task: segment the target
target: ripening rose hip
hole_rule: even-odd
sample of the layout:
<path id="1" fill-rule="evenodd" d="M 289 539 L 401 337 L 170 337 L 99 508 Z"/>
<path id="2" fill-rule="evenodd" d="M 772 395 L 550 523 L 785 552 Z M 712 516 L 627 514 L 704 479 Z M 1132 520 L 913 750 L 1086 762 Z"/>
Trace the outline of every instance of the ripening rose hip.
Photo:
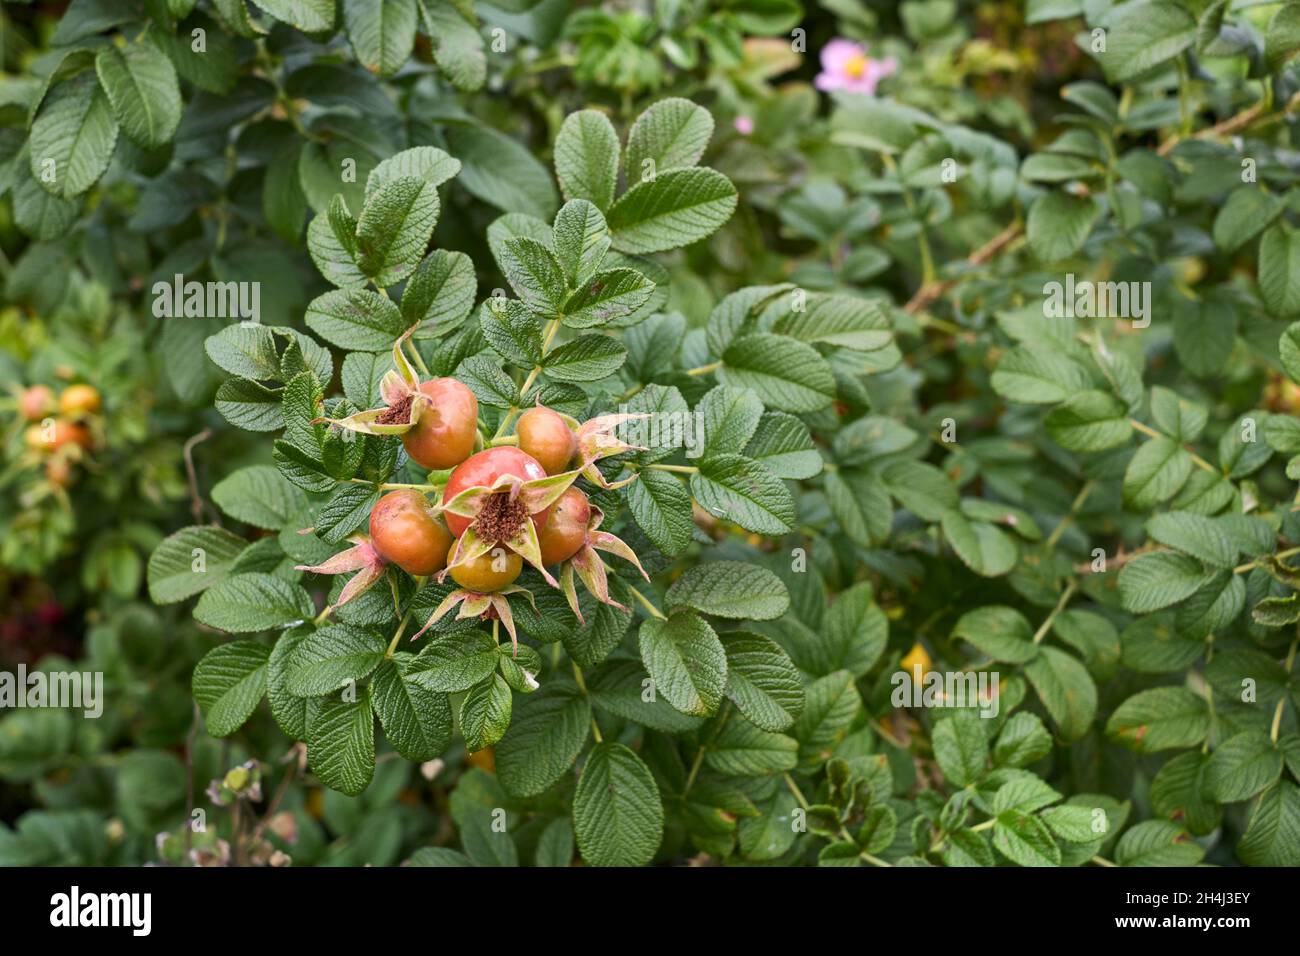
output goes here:
<path id="1" fill-rule="evenodd" d="M 519 555 L 502 547 L 497 547 L 470 562 L 452 567 L 449 572 L 454 581 L 466 590 L 481 593 L 488 593 L 500 590 L 514 582 L 522 572 L 523 560 Z"/>
<path id="2" fill-rule="evenodd" d="M 380 499 L 371 511 L 369 525 L 372 544 L 381 556 L 413 575 L 429 575 L 445 567 L 448 553 L 452 543 L 452 537 L 439 521 L 422 494 L 412 489 L 404 489 L 391 492 Z"/>
<path id="3" fill-rule="evenodd" d="M 546 472 L 536 459 L 514 447 L 502 446 L 483 450 L 468 458 L 453 470 L 443 493 L 444 504 L 450 501 L 467 488 L 479 486 L 490 487 L 501 475 L 511 475 L 525 481 L 547 477 Z M 458 538 L 470 526 L 471 519 L 447 512 L 445 516 L 451 532 Z M 531 517 L 539 532 L 545 525 L 554 505 Z"/>
<path id="4" fill-rule="evenodd" d="M 59 409 L 62 414 L 71 417 L 99 412 L 102 406 L 100 394 L 94 387 L 86 384 L 75 384 L 66 388 L 59 397 Z"/>
<path id="5" fill-rule="evenodd" d="M 520 416 L 516 428 L 520 450 L 530 455 L 538 461 L 549 475 L 555 475 L 566 470 L 577 449 L 577 438 L 562 417 L 551 409 L 539 406 L 527 410 Z"/>
<path id="6" fill-rule="evenodd" d="M 45 385 L 35 385 L 24 390 L 19 399 L 19 408 L 21 416 L 28 421 L 39 421 L 53 409 L 55 402 L 53 391 Z"/>
<path id="7" fill-rule="evenodd" d="M 403 444 L 409 456 L 425 469 L 440 470 L 454 467 L 467 459 L 473 451 L 477 432 L 477 399 L 469 388 L 454 378 L 445 377 L 423 382 L 419 387 L 420 391 L 432 400 L 432 404 L 423 410 L 415 426 L 402 435 Z"/>
<path id="8" fill-rule="evenodd" d="M 90 432 L 80 424 L 60 419 L 55 422 L 52 436 L 47 438 L 45 426 L 41 425 L 32 425 L 27 428 L 24 438 L 27 447 L 42 451 L 56 451 L 69 443 L 77 445 L 84 449 L 90 449 L 92 442 Z"/>
<path id="9" fill-rule="evenodd" d="M 589 500 L 581 490 L 570 487 L 556 503 L 549 520 L 538 536 L 543 565 L 549 566 L 567 560 L 579 550 L 586 539 L 591 511 Z"/>

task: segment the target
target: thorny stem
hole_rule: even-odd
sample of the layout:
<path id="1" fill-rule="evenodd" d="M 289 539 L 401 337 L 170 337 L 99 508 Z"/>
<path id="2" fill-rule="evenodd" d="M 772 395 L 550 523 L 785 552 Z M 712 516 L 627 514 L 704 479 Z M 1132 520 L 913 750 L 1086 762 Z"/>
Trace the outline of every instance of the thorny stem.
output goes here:
<path id="1" fill-rule="evenodd" d="M 1279 700 L 1274 713 L 1270 731 L 1270 741 L 1276 745 L 1279 736 L 1281 721 L 1284 710 L 1287 694 L 1283 694 Z M 1300 646 L 1300 632 L 1292 641 L 1286 660 L 1285 669 L 1289 675 L 1295 662 L 1298 646 Z"/>

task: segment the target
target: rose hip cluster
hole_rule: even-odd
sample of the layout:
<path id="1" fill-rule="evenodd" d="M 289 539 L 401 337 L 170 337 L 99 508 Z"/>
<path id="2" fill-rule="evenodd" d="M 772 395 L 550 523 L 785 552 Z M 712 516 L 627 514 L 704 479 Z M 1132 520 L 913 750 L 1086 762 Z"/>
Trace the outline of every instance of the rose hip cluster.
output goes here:
<path id="1" fill-rule="evenodd" d="M 24 442 L 35 464 L 41 465 L 50 484 L 58 488 L 66 487 L 71 481 L 73 468 L 95 445 L 94 432 L 102 406 L 100 392 L 91 385 L 80 383 L 66 386 L 57 396 L 47 385 L 32 385 L 17 394 L 16 403 L 20 418 L 29 423 L 24 434 Z"/>
<path id="2" fill-rule="evenodd" d="M 363 434 L 399 435 L 409 457 L 431 473 L 446 473 L 445 484 L 388 491 L 371 509 L 367 535 L 353 536 L 354 546 L 318 566 L 302 566 L 302 570 L 333 574 L 357 571 L 335 602 L 340 606 L 377 582 L 392 564 L 421 580 L 433 575 L 441 583 L 448 575 L 459 586 L 436 608 L 416 638 L 459 604 L 459 618 L 482 616 L 500 619 L 515 642 L 516 636 L 507 595 L 518 594 L 532 600 L 531 593 L 515 584 L 526 563 L 536 569 L 547 583 L 562 590 L 577 618 L 582 619 L 573 577 L 577 576 L 599 601 L 622 607 L 610 597 L 605 564 L 598 551 L 620 555 L 645 573 L 633 551 L 615 535 L 598 530 L 604 515 L 574 483 L 580 475 L 600 487 L 614 487 L 594 465 L 599 459 L 635 448 L 613 435 L 615 426 L 634 415 L 601 416 L 582 423 L 541 405 L 525 410 L 516 421 L 514 436 L 501 436 L 489 447 L 482 447 L 476 396 L 465 384 L 450 376 L 421 381 L 402 351 L 408 332 L 394 345 L 394 370 L 379 385 L 384 405 L 330 423 Z"/>

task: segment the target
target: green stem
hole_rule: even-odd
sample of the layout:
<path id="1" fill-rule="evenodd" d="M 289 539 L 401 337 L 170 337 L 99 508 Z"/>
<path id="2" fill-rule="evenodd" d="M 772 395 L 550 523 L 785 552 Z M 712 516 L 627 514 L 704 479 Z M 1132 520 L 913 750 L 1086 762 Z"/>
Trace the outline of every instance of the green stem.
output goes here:
<path id="1" fill-rule="evenodd" d="M 662 620 L 666 620 L 666 616 L 647 598 L 638 590 L 630 585 L 626 585 L 634 597 L 646 610 L 653 617 Z"/>
<path id="2" fill-rule="evenodd" d="M 1072 503 L 1068 512 L 1061 520 L 1049 536 L 1045 545 L 1047 550 L 1053 550 L 1066 529 L 1077 517 L 1078 513 L 1096 486 L 1096 480 L 1089 480 L 1083 486 Z"/>
<path id="3" fill-rule="evenodd" d="M 647 466 L 649 469 L 670 472 L 686 474 L 693 474 L 698 472 L 699 468 L 695 466 L 669 465 L 655 463 Z"/>
<path id="4" fill-rule="evenodd" d="M 1033 642 L 1036 646 L 1043 640 L 1057 616 L 1062 612 L 1077 589 L 1078 585 L 1077 580 L 1071 578 L 1057 604 L 1040 626 L 1033 637 Z"/>
<path id="5" fill-rule="evenodd" d="M 1288 694 L 1283 694 L 1277 704 L 1273 717 L 1270 732 L 1270 740 L 1276 745 L 1279 737 L 1281 721 Z M 1286 659 L 1285 668 L 1289 675 L 1294 664 L 1298 646 L 1300 646 L 1300 632 L 1292 642 Z"/>

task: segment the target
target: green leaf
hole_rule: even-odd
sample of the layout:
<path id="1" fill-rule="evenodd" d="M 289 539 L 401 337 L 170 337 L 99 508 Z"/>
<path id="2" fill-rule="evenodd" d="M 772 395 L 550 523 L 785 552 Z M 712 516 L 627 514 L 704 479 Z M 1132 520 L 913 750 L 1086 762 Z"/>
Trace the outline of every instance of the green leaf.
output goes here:
<path id="1" fill-rule="evenodd" d="M 308 33 L 321 33 L 332 30 L 335 24 L 335 0 L 251 0 L 255 5 L 275 18 Z"/>
<path id="2" fill-rule="evenodd" d="M 822 472 L 824 463 L 805 424 L 794 416 L 779 412 L 764 412 L 748 444 L 741 450 L 743 454 L 765 466 L 780 478 L 791 480 L 808 479 Z"/>
<path id="3" fill-rule="evenodd" d="M 1204 855 L 1204 850 L 1191 839 L 1184 828 L 1168 821 L 1151 820 L 1137 823 L 1122 835 L 1115 849 L 1115 862 L 1125 867 L 1194 866 L 1200 862 Z"/>
<path id="4" fill-rule="evenodd" d="M 175 135 L 181 119 L 182 104 L 176 72 L 170 59 L 146 36 L 136 42 L 102 47 L 96 57 L 96 71 L 117 120 L 128 137 L 144 148 L 157 148 L 169 142 Z"/>
<path id="5" fill-rule="evenodd" d="M 702 722 L 702 718 L 683 715 L 656 693 L 652 693 L 653 683 L 638 660 L 612 659 L 601 665 L 587 680 L 590 701 L 597 709 L 665 733 L 676 734 L 696 729 Z"/>
<path id="6" fill-rule="evenodd" d="M 484 681 L 496 668 L 497 650 L 490 637 L 479 631 L 434 634 L 430 641 L 405 669 L 406 678 L 432 691 L 445 692 L 463 691 Z"/>
<path id="7" fill-rule="evenodd" d="M 621 268 L 599 273 L 586 280 L 563 305 L 564 325 L 575 328 L 588 328 L 606 324 L 634 313 L 647 302 L 655 289 L 655 284 L 635 269 Z"/>
<path id="8" fill-rule="evenodd" d="M 798 764 L 798 743 L 791 737 L 759 729 L 746 719 L 734 717 L 726 722 L 705 750 L 705 765 L 725 776 L 756 777 L 793 770 Z"/>
<path id="9" fill-rule="evenodd" d="M 305 320 L 309 328 L 331 344 L 348 351 L 387 351 L 405 330 L 405 323 L 396 304 L 375 292 L 361 289 L 338 289 L 327 292 L 313 300 L 307 307 Z"/>
<path id="10" fill-rule="evenodd" d="M 1124 608 L 1133 613 L 1149 613 L 1174 604 L 1192 595 L 1213 577 L 1214 572 L 1205 568 L 1193 558 L 1172 552 L 1158 551 L 1139 555 L 1124 565 L 1119 574 L 1119 592 Z"/>
<path id="11" fill-rule="evenodd" d="M 1123 488 L 1125 502 L 1135 510 L 1145 511 L 1174 496 L 1186 481 L 1191 472 L 1193 464 L 1190 456 L 1176 441 L 1162 436 L 1150 440 L 1137 449 L 1124 475 Z"/>
<path id="12" fill-rule="evenodd" d="M 573 824 L 579 850 L 586 863 L 595 866 L 644 866 L 653 859 L 663 835 L 664 815 L 658 789 L 650 770 L 632 750 L 619 743 L 606 742 L 594 746 L 587 758 L 573 798 Z"/>
<path id="13" fill-rule="evenodd" d="M 727 679 L 727 665 L 725 651 L 715 632 L 704 620 L 688 610 L 677 610 L 666 619 L 651 618 L 642 623 L 639 634 L 640 656 L 655 685 L 656 692 L 662 694 L 674 708 L 685 714 L 703 716 L 715 713 L 722 699 Z"/>
<path id="14" fill-rule="evenodd" d="M 417 27 L 416 0 L 343 0 L 343 15 L 344 25 L 358 62 L 372 73 L 387 76 L 397 72 L 409 57 L 415 42 Z"/>
<path id="15" fill-rule="evenodd" d="M 1269 311 L 1280 317 L 1290 317 L 1300 313 L 1300 234 L 1290 229 L 1283 222 L 1272 226 L 1264 233 L 1259 250 L 1258 279 L 1261 292 Z"/>
<path id="16" fill-rule="evenodd" d="M 420 684 L 407 680 L 395 658 L 383 660 L 375 671 L 371 683 L 372 703 L 387 738 L 401 755 L 409 760 L 421 762 L 433 759 L 445 751 L 450 743 L 452 732 L 452 713 L 447 695 L 431 691 Z"/>
<path id="17" fill-rule="evenodd" d="M 369 686 L 358 687 L 355 702 L 331 696 L 308 701 L 306 719 L 308 760 L 312 771 L 327 786 L 349 796 L 355 796 L 366 789 L 374 775 L 375 759 L 373 719 Z"/>
<path id="18" fill-rule="evenodd" d="M 556 139 L 554 150 L 556 171 L 562 192 L 567 200 L 581 199 L 588 200 L 604 213 L 612 204 L 617 183 L 620 148 L 617 135 L 608 118 L 597 110 L 581 110 L 567 115 Z"/>
<path id="19" fill-rule="evenodd" d="M 536 692 L 522 697 L 508 729 L 495 750 L 496 768 L 502 787 L 512 796 L 521 798 L 536 796 L 546 791 L 572 767 L 587 739 L 590 729 L 591 711 L 586 697 L 570 684 L 551 681 Z"/>
<path id="20" fill-rule="evenodd" d="M 567 295 L 567 284 L 564 271 L 555 256 L 547 246 L 537 240 L 527 237 L 516 237 L 505 240 L 500 247 L 499 256 L 504 273 L 511 286 L 529 308 L 543 317 L 555 319 L 562 311 Z"/>
<path id="21" fill-rule="evenodd" d="M 967 641 L 992 660 L 1016 664 L 1028 662 L 1037 656 L 1039 648 L 1032 641 L 1033 632 L 1030 623 L 1017 611 L 1007 606 L 990 605 L 966 613 L 958 621 L 952 631 L 952 636 Z"/>
<path id="22" fill-rule="evenodd" d="M 477 279 L 472 261 L 465 253 L 436 250 L 422 260 L 403 290 L 400 306 L 403 323 L 406 327 L 419 321 L 423 325 L 416 337 L 421 338 L 435 333 L 440 335 L 458 326 L 472 311 L 477 289 Z"/>
<path id="23" fill-rule="evenodd" d="M 486 79 L 486 57 L 484 41 L 472 17 L 466 18 L 473 8 L 463 10 L 450 0 L 435 0 L 435 2 L 421 2 L 420 6 L 425 24 L 424 32 L 435 42 L 434 58 L 439 68 L 458 89 L 471 91 L 481 89 Z"/>
<path id="24" fill-rule="evenodd" d="M 851 540 L 865 547 L 873 547 L 886 539 L 892 523 L 893 513 L 888 491 L 883 483 L 875 473 L 851 469 L 827 472 L 823 481 L 828 505 L 843 533 Z"/>
<path id="25" fill-rule="evenodd" d="M 795 519 L 794 503 L 786 486 L 762 465 L 738 455 L 721 455 L 702 461 L 698 471 L 690 476 L 690 489 L 701 507 L 715 516 L 733 522 L 750 531 L 762 534 L 783 534 L 789 530 Z"/>
<path id="26" fill-rule="evenodd" d="M 661 471 L 643 470 L 627 489 L 627 503 L 633 518 L 653 544 L 669 557 L 674 557 L 682 552 L 690 542 L 694 527 L 691 508 L 691 497 L 676 477 Z"/>
<path id="27" fill-rule="evenodd" d="M 286 689 L 297 696 L 312 697 L 327 694 L 369 676 L 384 659 L 385 642 L 372 632 L 344 624 L 333 624 L 316 631 L 300 642 L 286 662 Z"/>
<path id="28" fill-rule="evenodd" d="M 1210 728 L 1210 717 L 1205 700 L 1183 687 L 1160 687 L 1138 692 L 1119 705 L 1106 723 L 1107 736 L 1141 753 L 1148 753 L 1193 746 L 1202 742 Z"/>
<path id="29" fill-rule="evenodd" d="M 984 522 L 971 521 L 960 511 L 953 510 L 945 513 L 942 519 L 942 530 L 947 541 L 963 562 L 974 572 L 984 577 L 996 577 L 1008 573 L 1017 563 L 1019 552 L 1013 540 L 994 525 Z"/>
<path id="30" fill-rule="evenodd" d="M 443 150 L 433 146 L 417 146 L 400 151 L 377 165 L 371 170 L 367 178 L 365 192 L 367 201 L 382 186 L 395 179 L 412 177 L 421 179 L 433 186 L 439 186 L 456 176 L 461 171 L 461 163 Z M 464 255 L 453 253 L 449 255 Z"/>
<path id="31" fill-rule="evenodd" d="M 195 700 L 203 712 L 207 731 L 214 737 L 225 737 L 237 730 L 253 713 L 265 692 L 269 648 L 252 641 L 236 641 L 214 647 L 200 661 L 193 672 L 192 687 Z"/>
<path id="32" fill-rule="evenodd" d="M 793 732 L 800 745 L 801 760 L 806 763 L 824 761 L 830 756 L 834 748 L 845 735 L 862 707 L 851 672 L 841 670 L 819 678 L 805 687 L 806 698 L 804 710 L 797 720 Z"/>
<path id="33" fill-rule="evenodd" d="M 1061 736 L 1068 741 L 1077 740 L 1088 731 L 1096 714 L 1097 702 L 1096 687 L 1086 668 L 1074 657 L 1053 647 L 1041 646 L 1039 656 L 1025 665 L 1024 672 L 1057 727 Z"/>
<path id="34" fill-rule="evenodd" d="M 553 350 L 544 357 L 542 364 L 545 374 L 556 380 L 581 383 L 597 381 L 612 374 L 621 368 L 627 356 L 627 348 L 614 338 L 596 333 L 583 335 Z"/>
<path id="35" fill-rule="evenodd" d="M 888 317 L 880 305 L 874 301 L 846 295 L 819 295 L 812 298 L 805 309 L 798 311 L 792 310 L 780 316 L 772 326 L 772 331 L 808 343 L 823 343 L 864 351 L 872 351 L 884 348 L 892 342 L 893 334 Z"/>
<path id="36" fill-rule="evenodd" d="M 1025 711 L 1013 715 L 1007 720 L 998 736 L 993 752 L 994 763 L 1000 767 L 1026 767 L 1053 752 L 1051 736 L 1037 715 Z"/>
<path id="37" fill-rule="evenodd" d="M 937 722 L 934 727 L 932 741 L 935 758 L 948 781 L 955 787 L 964 787 L 976 782 L 984 775 L 988 757 L 988 742 L 980 722 L 981 718 L 970 712 L 960 711 Z"/>
<path id="38" fill-rule="evenodd" d="M 768 638 L 746 632 L 729 632 L 720 636 L 725 653 L 727 672 L 726 695 L 749 720 L 763 730 L 778 732 L 788 729 L 803 710 L 804 692 L 797 669 L 782 649 Z"/>
<path id="39" fill-rule="evenodd" d="M 357 264 L 361 271 L 382 289 L 407 279 L 422 259 L 440 214 L 440 202 L 436 187 L 427 180 L 408 175 L 385 180 L 367 197 L 357 223 Z"/>
<path id="40" fill-rule="evenodd" d="M 718 370 L 719 380 L 724 384 L 753 389 L 769 408 L 794 413 L 812 412 L 824 408 L 835 399 L 836 387 L 833 373 L 825 359 L 812 347 L 788 337 L 767 333 L 754 333 L 735 338 L 722 355 L 723 366 Z"/>
<path id="41" fill-rule="evenodd" d="M 460 728 L 465 739 L 466 749 L 471 752 L 492 746 L 501 740 L 511 722 L 512 694 L 507 682 L 498 674 L 493 674 L 490 678 L 471 688 L 462 701 L 459 718 Z"/>
<path id="42" fill-rule="evenodd" d="M 1022 345 L 1005 354 L 993 373 L 992 384 L 995 392 L 1013 401 L 1029 404 L 1053 404 L 1065 401 L 1073 395 L 1091 387 L 1092 381 L 1085 368 L 1062 352 L 1049 345 Z"/>
<path id="43" fill-rule="evenodd" d="M 1111 82 L 1127 81 L 1179 55 L 1196 41 L 1197 24 L 1192 15 L 1172 0 L 1138 0 L 1115 7 L 1105 19 L 1106 34 L 1109 39 L 1108 49 L 1097 57 Z"/>
<path id="44" fill-rule="evenodd" d="M 446 130 L 449 150 L 464 164 L 458 182 L 473 195 L 506 212 L 524 213 L 548 220 L 557 205 L 557 197 L 548 172 L 522 144 L 494 130 L 479 126 L 448 126 Z"/>
<path id="45" fill-rule="evenodd" d="M 1222 742 L 1213 750 L 1206 768 L 1206 779 L 1210 793 L 1221 803 L 1231 803 L 1249 799 L 1274 783 L 1282 772 L 1283 754 L 1264 731 L 1243 731 Z"/>
<path id="46" fill-rule="evenodd" d="M 727 177 L 711 169 L 685 168 L 659 173 L 653 179 L 635 184 L 608 210 L 607 216 L 615 250 L 634 254 L 644 254 L 682 247 L 703 239 L 712 234 L 729 220 L 737 204 L 737 190 Z"/>
<path id="47" fill-rule="evenodd" d="M 657 101 L 639 116 L 629 131 L 626 164 L 628 183 L 639 182 L 672 169 L 695 166 L 704 152 L 712 136 L 714 121 L 709 111 L 687 99 L 672 97 Z"/>
<path id="48" fill-rule="evenodd" d="M 161 541 L 151 555 L 147 567 L 147 581 L 151 600 L 158 604 L 168 604 L 182 601 L 222 581 L 247 542 L 227 530 L 210 526 L 184 528 Z"/>
<path id="49" fill-rule="evenodd" d="M 542 321 L 519 300 L 493 296 L 485 300 L 480 311 L 480 324 L 484 336 L 494 349 L 509 361 L 520 366 L 529 367 L 542 363 Z"/>
<path id="50" fill-rule="evenodd" d="M 1208 565 L 1224 568 L 1234 567 L 1239 554 L 1238 549 L 1213 519 L 1195 513 L 1172 511 L 1153 516 L 1146 524 L 1147 531 L 1151 538 L 1166 546 L 1189 555 Z"/>
<path id="51" fill-rule="evenodd" d="M 553 243 L 555 254 L 563 269 L 568 285 L 572 287 L 581 286 L 596 273 L 611 246 L 606 222 L 599 208 L 584 199 L 575 199 L 565 203 L 557 214 L 553 230 Z"/>
<path id="52" fill-rule="evenodd" d="M 993 828 L 993 845 L 1002 854 L 1019 865 L 1029 867 L 1059 866 L 1061 862 L 1061 852 L 1046 825 L 1037 817 L 1017 809 L 1007 809 L 999 813 Z"/>
<path id="53" fill-rule="evenodd" d="M 786 612 L 790 605 L 789 593 L 784 583 L 769 570 L 752 564 L 730 561 L 709 561 L 689 569 L 669 587 L 665 602 L 670 609 L 691 608 L 703 614 L 732 619 L 767 620 L 778 618 Z"/>
<path id="54" fill-rule="evenodd" d="M 212 498 L 225 514 L 240 521 L 264 529 L 277 531 L 285 527 L 306 506 L 306 498 L 302 492 L 283 478 L 276 468 L 266 465 L 256 465 L 243 468 L 229 475 L 212 488 Z"/>
<path id="55" fill-rule="evenodd" d="M 312 632 L 308 627 L 287 631 L 279 637 L 271 651 L 267 666 L 266 680 L 268 701 L 272 715 L 283 731 L 295 740 L 305 740 L 308 699 L 296 697 L 287 691 L 287 662 L 294 649 Z"/>
<path id="56" fill-rule="evenodd" d="M 1068 451 L 1085 452 L 1103 451 L 1125 444 L 1132 434 L 1132 427 L 1124 405 L 1108 393 L 1092 390 L 1084 390 L 1071 395 L 1061 404 L 1049 411 L 1044 422 L 1053 440 Z"/>
<path id="57" fill-rule="evenodd" d="M 194 610 L 194 618 L 207 626 L 234 633 L 252 632 L 281 627 L 314 617 L 315 608 L 309 594 L 301 587 L 263 573 L 245 573 L 230 576 L 204 592 Z"/>
<path id="58" fill-rule="evenodd" d="M 816 673 L 825 674 L 838 670 L 845 670 L 857 678 L 868 672 L 885 651 L 888 638 L 889 622 L 884 612 L 875 602 L 871 585 L 865 581 L 845 589 L 830 605 L 819 633 L 820 641 L 808 649 L 811 655 L 805 663 L 816 661 Z"/>
<path id="59" fill-rule="evenodd" d="M 1215 243 L 1223 252 L 1234 252 L 1265 228 L 1281 213 L 1285 205 L 1280 199 L 1265 191 L 1255 184 L 1245 184 L 1233 191 L 1219 210 L 1214 221 L 1213 234 Z"/>
<path id="60" fill-rule="evenodd" d="M 50 196 L 71 199 L 85 192 L 98 181 L 108 167 L 116 145 L 118 126 L 113 117 L 108 99 L 90 74 L 84 73 L 56 85 L 46 97 L 31 127 L 29 146 L 31 182 Z M 30 215 L 36 211 L 30 202 L 27 216 L 19 217 L 33 223 L 46 217 Z M 39 236 L 47 237 L 43 228 L 30 230 Z M 61 235 L 62 229 L 50 231 Z"/>
<path id="61" fill-rule="evenodd" d="M 1237 856 L 1248 865 L 1255 866 L 1300 867 L 1300 790 L 1292 781 L 1282 780 L 1264 792 L 1256 805 L 1246 830 L 1237 846 Z"/>
<path id="62" fill-rule="evenodd" d="M 1041 261 L 1049 263 L 1065 259 L 1079 251 L 1090 232 L 1098 216 L 1098 207 L 1095 199 L 1078 197 L 1059 191 L 1051 191 L 1035 200 L 1029 211 L 1026 229 L 1031 250 Z"/>

